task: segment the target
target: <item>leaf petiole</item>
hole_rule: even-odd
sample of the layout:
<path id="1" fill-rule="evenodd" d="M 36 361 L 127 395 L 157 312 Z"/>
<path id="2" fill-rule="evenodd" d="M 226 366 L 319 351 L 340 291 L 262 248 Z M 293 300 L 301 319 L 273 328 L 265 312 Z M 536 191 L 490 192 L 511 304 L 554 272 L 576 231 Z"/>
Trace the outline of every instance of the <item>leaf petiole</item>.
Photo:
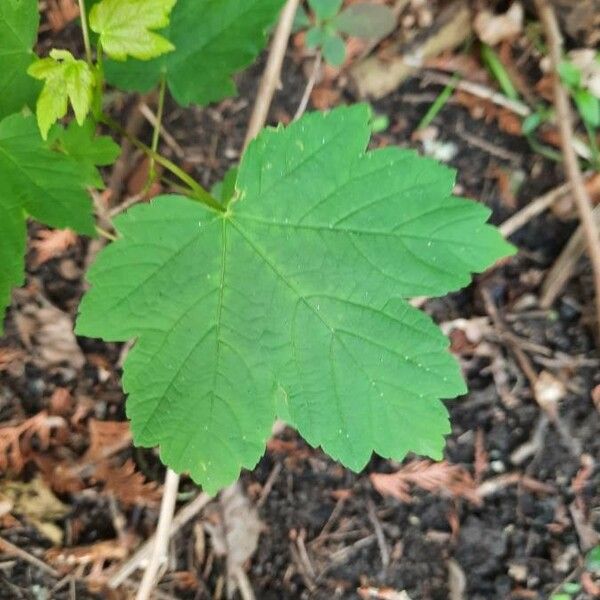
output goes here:
<path id="1" fill-rule="evenodd" d="M 83 38 L 85 49 L 86 59 L 89 65 L 93 67 L 93 60 L 91 48 L 89 31 L 86 11 L 85 4 L 84 0 L 78 0 Z"/>
<path id="2" fill-rule="evenodd" d="M 131 143 L 163 167 L 188 186 L 191 192 L 191 198 L 200 202 L 218 212 L 225 212 L 225 208 L 207 191 L 192 177 L 174 163 L 161 155 L 132 135 L 116 121 L 108 115 L 102 113 L 99 117 L 99 121 L 126 137 Z"/>

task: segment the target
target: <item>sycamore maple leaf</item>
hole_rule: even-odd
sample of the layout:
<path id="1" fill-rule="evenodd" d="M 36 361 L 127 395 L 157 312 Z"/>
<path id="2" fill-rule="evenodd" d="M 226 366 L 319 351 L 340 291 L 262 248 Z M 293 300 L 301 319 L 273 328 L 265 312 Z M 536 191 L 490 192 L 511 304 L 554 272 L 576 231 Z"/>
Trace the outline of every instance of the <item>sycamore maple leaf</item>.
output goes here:
<path id="1" fill-rule="evenodd" d="M 27 73 L 36 79 L 44 81 L 44 86 L 37 102 L 36 110 L 38 122 L 43 138 L 47 139 L 50 128 L 58 120 L 66 115 L 69 100 L 72 106 L 78 124 L 82 126 L 91 108 L 94 86 L 94 74 L 89 65 L 84 61 L 75 59 L 69 51 L 52 49 L 49 57 L 37 61 L 30 65 Z"/>
<path id="2" fill-rule="evenodd" d="M 112 341 L 137 340 L 124 365 L 123 387 L 129 394 L 127 408 L 136 445 L 160 446 L 161 458 L 176 471 L 187 471 L 211 493 L 235 480 L 241 467 L 252 467 L 261 456 L 276 413 L 295 426 L 307 440 L 354 470 L 362 469 L 373 453 L 401 460 L 409 450 L 440 459 L 449 424 L 447 410 L 440 400 L 466 392 L 456 359 L 448 352 L 448 341 L 431 319 L 405 301 L 415 295 L 441 295 L 467 285 L 473 272 L 480 271 L 513 250 L 486 221 L 490 211 L 480 204 L 451 196 L 455 174 L 447 168 L 399 147 L 366 152 L 370 134 L 370 109 L 364 105 L 308 115 L 285 129 L 267 129 L 251 144 L 242 160 L 233 194 L 223 213 L 178 196 L 162 196 L 148 205 L 137 206 L 115 220 L 120 238 L 101 253 L 88 275 L 92 287 L 81 302 L 77 333 Z"/>
<path id="3" fill-rule="evenodd" d="M 173 44 L 164 37 L 153 31 L 167 26 L 169 22 L 169 15 L 177 0 L 103 0 L 91 8 L 89 19 L 91 29 L 99 34 L 102 48 L 110 57 L 116 60 L 124 60 L 129 56 L 143 60 L 147 60 L 174 50 Z"/>

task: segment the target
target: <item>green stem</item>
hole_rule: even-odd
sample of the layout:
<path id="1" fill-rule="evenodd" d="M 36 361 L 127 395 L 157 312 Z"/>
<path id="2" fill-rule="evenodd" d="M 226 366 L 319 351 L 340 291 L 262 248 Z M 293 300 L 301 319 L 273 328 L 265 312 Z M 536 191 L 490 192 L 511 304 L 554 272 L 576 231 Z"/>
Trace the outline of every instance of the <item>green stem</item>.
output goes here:
<path id="1" fill-rule="evenodd" d="M 116 121 L 106 114 L 102 114 L 100 120 L 109 127 L 124 136 L 136 147 L 141 150 L 157 163 L 161 165 L 189 187 L 192 194 L 192 198 L 219 212 L 225 212 L 225 208 L 212 197 L 208 191 L 207 191 L 188 174 L 170 160 L 164 157 L 142 142 L 128 132 Z"/>
<path id="2" fill-rule="evenodd" d="M 151 146 L 153 152 L 157 153 L 161 130 L 164 109 L 166 90 L 166 78 L 163 73 L 160 81 L 157 108 L 156 122 L 154 128 Z M 149 173 L 149 179 L 148 184 L 151 184 L 156 178 L 155 159 L 151 158 Z"/>
<path id="3" fill-rule="evenodd" d="M 416 129 L 417 131 L 423 129 L 431 124 L 431 123 L 449 99 L 456 88 L 456 86 L 460 78 L 456 73 L 451 79 L 429 108 L 427 112 L 418 124 Z"/>
<path id="4" fill-rule="evenodd" d="M 88 24 L 85 5 L 84 0 L 78 0 L 79 7 L 80 13 L 80 17 L 83 35 L 84 46 L 85 46 L 86 59 L 89 65 L 93 67 L 93 61 Z"/>

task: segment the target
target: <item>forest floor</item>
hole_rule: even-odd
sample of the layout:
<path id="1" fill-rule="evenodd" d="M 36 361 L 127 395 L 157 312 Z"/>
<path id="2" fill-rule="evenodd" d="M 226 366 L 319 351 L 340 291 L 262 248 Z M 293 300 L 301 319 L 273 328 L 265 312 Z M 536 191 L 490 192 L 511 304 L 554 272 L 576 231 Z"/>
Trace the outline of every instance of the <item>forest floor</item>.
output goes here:
<path id="1" fill-rule="evenodd" d="M 600 373 L 594 321 L 594 296 L 590 263 L 576 255 L 561 289 L 552 290 L 557 260 L 577 227 L 577 215 L 570 194 L 557 194 L 552 206 L 529 219 L 510 236 L 520 253 L 481 275 L 467 289 L 444 298 L 424 300 L 422 306 L 449 335 L 468 382 L 469 394 L 449 402 L 452 425 L 443 463 L 434 464 L 412 455 L 400 464 L 374 457 L 361 474 L 354 474 L 309 446 L 290 428 L 277 429 L 255 471 L 243 473 L 239 485 L 203 506 L 174 534 L 157 598 L 223 598 L 241 582 L 233 575 L 240 566 L 257 600 L 356 598 L 431 600 L 584 599 L 600 597 Z M 84 270 L 99 244 L 31 226 L 27 286 L 15 292 L 0 350 L 0 536 L 0 598 L 127 598 L 141 574 L 135 571 L 117 591 L 106 586 L 155 529 L 164 471 L 154 450 L 132 448 L 125 418 L 120 366 L 127 347 L 72 336 L 72 323 L 85 286 Z M 444 87 L 438 76 L 459 73 L 498 95 L 502 92 L 481 61 L 472 31 L 465 31 L 464 41 L 433 56 L 426 66 L 369 102 L 388 123 L 373 139 L 372 146 L 398 145 L 439 157 L 457 170 L 459 193 L 488 205 L 497 225 L 567 181 L 561 165 L 535 151 L 521 133 L 520 117 L 509 107 L 457 90 L 426 128 L 416 128 Z M 169 103 L 161 151 L 183 163 L 205 185 L 215 184 L 238 159 L 265 58 L 238 77 L 240 95 L 208 108 L 179 109 Z M 525 104 L 532 107 L 548 96 L 540 55 L 528 34 L 536 25 L 532 11 L 529 25 L 499 43 L 499 53 Z M 290 122 L 300 102 L 314 61 L 298 34 L 293 37 L 284 64 L 282 84 L 271 109 L 270 123 Z M 328 68 L 311 95 L 311 106 L 321 108 L 361 100 L 356 64 L 368 60 L 360 46 L 341 71 Z M 396 35 L 405 46 L 440 35 L 435 26 L 447 3 L 405 3 Z M 106 172 L 113 207 L 141 196 L 148 163 L 129 149 L 117 172 Z M 112 113 L 146 139 L 152 128 L 141 116 L 139 98 L 116 96 Z M 588 24 L 565 12 L 567 47 L 580 48 L 595 43 Z M 39 44 L 72 44 L 78 29 L 72 22 L 59 31 L 46 31 Z M 178 511 L 193 503 L 198 489 L 185 478 L 180 489 Z M 389 60 L 398 49 L 388 42 L 371 54 Z M 600 176 L 592 174 L 588 186 L 595 200 L 600 201 Z M 556 143 L 556 130 L 550 125 L 539 133 L 544 144 Z M 153 98 L 143 98 L 146 108 L 153 110 Z"/>

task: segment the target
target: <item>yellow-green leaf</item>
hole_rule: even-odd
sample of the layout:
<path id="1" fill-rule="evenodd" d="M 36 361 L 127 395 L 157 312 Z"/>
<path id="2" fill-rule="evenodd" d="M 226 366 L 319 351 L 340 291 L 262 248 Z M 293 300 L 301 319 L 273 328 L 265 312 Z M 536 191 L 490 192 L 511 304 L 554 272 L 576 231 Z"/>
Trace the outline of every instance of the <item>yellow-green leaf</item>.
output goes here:
<path id="1" fill-rule="evenodd" d="M 69 51 L 53 49 L 50 53 L 50 57 L 38 60 L 29 67 L 28 73 L 36 79 L 44 81 L 44 86 L 37 102 L 36 112 L 39 126 L 43 137 L 47 140 L 48 132 L 54 123 L 66 115 L 69 101 L 72 105 L 77 122 L 82 126 L 91 108 L 94 86 L 94 74 L 89 65 L 84 61 L 75 59 Z"/>
<path id="2" fill-rule="evenodd" d="M 152 31 L 166 27 L 169 23 L 169 15 L 177 0 L 102 0 L 99 4 L 94 5 L 90 13 L 90 26 L 92 30 L 99 34 L 102 47 L 106 54 L 116 60 L 124 60 L 129 56 L 142 60 L 148 60 L 169 52 L 175 49 L 172 43 L 162 36 Z M 193 38 L 193 30 L 188 34 Z"/>

